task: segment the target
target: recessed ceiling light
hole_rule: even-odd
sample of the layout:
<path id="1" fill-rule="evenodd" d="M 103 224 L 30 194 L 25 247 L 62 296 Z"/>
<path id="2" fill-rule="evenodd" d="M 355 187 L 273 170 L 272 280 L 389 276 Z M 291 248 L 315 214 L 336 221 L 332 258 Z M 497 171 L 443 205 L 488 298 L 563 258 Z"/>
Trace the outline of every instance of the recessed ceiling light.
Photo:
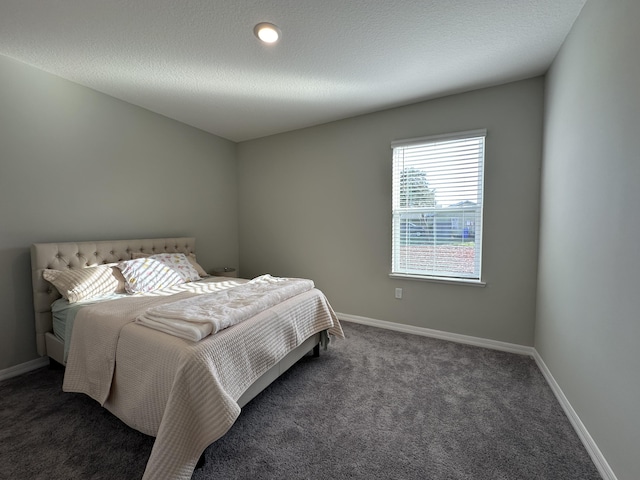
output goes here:
<path id="1" fill-rule="evenodd" d="M 270 23 L 263 22 L 258 24 L 254 28 L 254 33 L 259 39 L 265 43 L 273 43 L 277 42 L 281 35 L 281 31 L 277 26 Z"/>

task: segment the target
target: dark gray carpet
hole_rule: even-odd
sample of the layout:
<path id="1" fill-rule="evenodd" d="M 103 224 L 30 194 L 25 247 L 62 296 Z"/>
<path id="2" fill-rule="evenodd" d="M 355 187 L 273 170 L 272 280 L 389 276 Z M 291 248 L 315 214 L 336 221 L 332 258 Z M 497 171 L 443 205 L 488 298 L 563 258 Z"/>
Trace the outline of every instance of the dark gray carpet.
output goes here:
<path id="1" fill-rule="evenodd" d="M 348 340 L 335 342 L 318 358 L 306 357 L 243 409 L 243 413 L 229 432 L 206 450 L 207 464 L 195 472 L 192 479 L 449 479 L 490 480 L 517 479 L 579 480 L 600 479 L 598 473 L 532 358 L 347 323 L 343 324 Z M 85 395 L 61 393 L 62 372 L 46 368 L 0 383 L 0 479 L 140 479 L 154 440 L 129 428 Z"/>

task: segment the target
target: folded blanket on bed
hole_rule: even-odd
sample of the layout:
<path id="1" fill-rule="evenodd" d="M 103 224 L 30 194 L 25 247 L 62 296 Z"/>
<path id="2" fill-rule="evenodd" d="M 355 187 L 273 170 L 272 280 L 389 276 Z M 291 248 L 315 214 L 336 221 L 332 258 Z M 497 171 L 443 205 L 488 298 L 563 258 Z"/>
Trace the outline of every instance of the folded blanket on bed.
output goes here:
<path id="1" fill-rule="evenodd" d="M 151 308 L 135 319 L 137 323 L 189 340 L 198 341 L 205 337 L 250 318 L 261 311 L 274 306 L 287 299 L 314 288 L 313 280 L 303 279 L 274 277 L 270 275 L 263 275 L 237 287 L 222 291 L 189 298 Z"/>

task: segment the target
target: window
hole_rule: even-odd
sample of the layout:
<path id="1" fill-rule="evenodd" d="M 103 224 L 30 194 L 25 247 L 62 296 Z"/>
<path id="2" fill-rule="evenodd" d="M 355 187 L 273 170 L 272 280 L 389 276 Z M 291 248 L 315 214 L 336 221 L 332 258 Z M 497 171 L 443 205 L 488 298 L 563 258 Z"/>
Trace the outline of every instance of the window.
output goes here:
<path id="1" fill-rule="evenodd" d="M 392 275 L 417 278 L 481 282 L 484 149 L 486 129 L 467 132 L 398 141 L 393 142 L 392 229 Z"/>

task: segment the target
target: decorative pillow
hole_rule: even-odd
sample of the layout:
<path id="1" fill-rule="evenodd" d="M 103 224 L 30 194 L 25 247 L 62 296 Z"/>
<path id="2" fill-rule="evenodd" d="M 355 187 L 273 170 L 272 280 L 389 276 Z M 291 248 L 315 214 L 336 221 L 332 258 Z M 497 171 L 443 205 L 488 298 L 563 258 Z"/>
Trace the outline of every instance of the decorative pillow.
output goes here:
<path id="1" fill-rule="evenodd" d="M 43 278 L 51 283 L 69 303 L 73 303 L 94 297 L 109 295 L 115 293 L 125 293 L 125 281 L 120 270 L 111 264 L 97 266 L 78 269 L 57 270 L 45 269 L 43 273 Z"/>
<path id="2" fill-rule="evenodd" d="M 200 277 L 197 271 L 188 259 L 184 253 L 162 253 L 160 254 L 155 254 L 149 257 L 150 258 L 161 262 L 174 269 L 180 273 L 187 282 L 200 280 Z"/>
<path id="3" fill-rule="evenodd" d="M 167 253 L 165 254 L 159 254 L 123 262 L 116 266 L 121 270 L 126 282 L 125 288 L 128 293 L 139 293 L 148 292 L 200 279 L 198 273 L 191 265 L 183 253 Z"/>
<path id="4" fill-rule="evenodd" d="M 210 276 L 204 269 L 201 265 L 197 263 L 196 255 L 192 253 L 188 253 L 186 257 L 201 278 L 208 277 Z M 134 259 L 143 258 L 147 258 L 153 255 L 149 254 L 140 252 L 132 252 L 132 258 Z"/>

